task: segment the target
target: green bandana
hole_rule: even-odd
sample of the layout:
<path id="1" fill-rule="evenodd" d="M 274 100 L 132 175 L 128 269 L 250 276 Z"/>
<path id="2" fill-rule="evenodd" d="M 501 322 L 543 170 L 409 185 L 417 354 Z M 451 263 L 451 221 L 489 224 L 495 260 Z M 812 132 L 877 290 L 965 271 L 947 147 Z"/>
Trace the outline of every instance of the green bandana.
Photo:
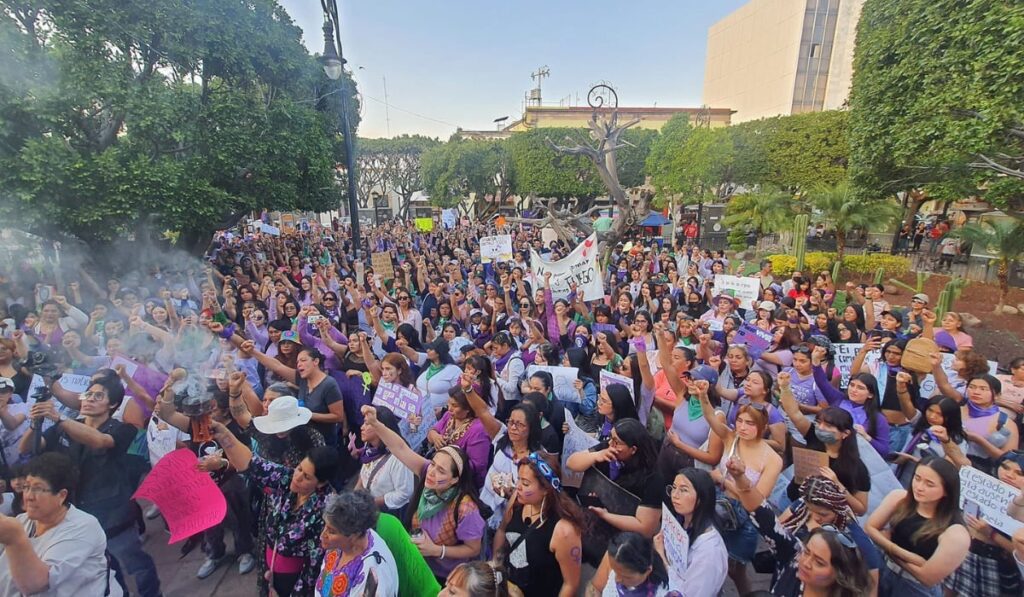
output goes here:
<path id="1" fill-rule="evenodd" d="M 426 520 L 436 515 L 452 501 L 457 496 L 459 489 L 457 486 L 453 486 L 439 494 L 432 490 L 426 489 L 422 492 L 418 506 L 417 513 L 418 519 L 422 521 Z"/>
<path id="2" fill-rule="evenodd" d="M 430 364 L 426 372 L 428 382 L 433 376 L 434 376 L 442 371 L 446 367 L 445 363 L 436 364 Z"/>

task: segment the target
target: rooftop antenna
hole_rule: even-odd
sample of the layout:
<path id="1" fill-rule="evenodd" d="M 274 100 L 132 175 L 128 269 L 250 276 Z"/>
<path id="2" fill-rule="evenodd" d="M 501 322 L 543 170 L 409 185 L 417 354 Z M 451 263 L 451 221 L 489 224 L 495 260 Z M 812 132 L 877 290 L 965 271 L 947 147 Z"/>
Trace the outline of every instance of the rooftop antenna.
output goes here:
<path id="1" fill-rule="evenodd" d="M 531 74 L 531 78 L 537 82 L 537 86 L 529 92 L 528 101 L 530 105 L 540 106 L 542 102 L 542 97 L 541 90 L 543 78 L 550 77 L 550 69 L 547 65 L 541 67 L 536 71 Z"/>
<path id="2" fill-rule="evenodd" d="M 390 138 L 391 137 L 390 128 L 389 103 L 388 98 L 388 94 L 386 80 L 386 75 L 382 75 L 383 82 L 384 98 L 386 121 L 386 125 L 387 137 Z"/>
<path id="3" fill-rule="evenodd" d="M 501 131 L 505 123 L 509 118 L 509 116 L 502 116 L 504 117 L 497 118 L 493 120 L 496 126 L 496 131 Z"/>

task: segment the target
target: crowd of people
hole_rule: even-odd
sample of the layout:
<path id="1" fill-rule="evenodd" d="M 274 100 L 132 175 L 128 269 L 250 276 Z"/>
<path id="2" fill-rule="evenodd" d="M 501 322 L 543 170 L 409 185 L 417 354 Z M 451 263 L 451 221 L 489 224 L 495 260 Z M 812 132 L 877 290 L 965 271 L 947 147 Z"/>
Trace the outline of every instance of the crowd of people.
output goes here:
<path id="1" fill-rule="evenodd" d="M 1019 445 L 1024 403 L 1024 356 L 998 374 L 976 347 L 955 311 L 937 317 L 924 293 L 896 306 L 882 286 L 838 284 L 827 271 L 778 276 L 767 259 L 754 274 L 758 295 L 753 300 L 716 289 L 716 276 L 745 269 L 685 237 L 676 248 L 636 238 L 609 248 L 602 296 L 556 290 L 551 271 L 538 276 L 530 254 L 557 262 L 584 240 L 543 242 L 541 230 L 477 223 L 424 231 L 398 221 L 371 228 L 358 254 L 339 225 L 279 233 L 258 223 L 218 234 L 203 262 L 146 263 L 110 275 L 83 267 L 66 272 L 55 260 L 6 264 L 0 270 L 0 463 L 5 484 L 0 517 L 0 595 L 162 595 L 158 570 L 139 537 L 148 519 L 159 524 L 160 508 L 131 496 L 152 468 L 175 449 L 188 449 L 226 498 L 225 520 L 189 538 L 184 549 L 202 548 L 201 580 L 228 563 L 253 576 L 262 596 L 467 595 L 718 595 L 729 578 L 741 595 L 754 594 L 749 569 L 771 574 L 771 596 L 1020 595 L 1024 565 L 1024 454 Z M 965 500 L 968 469 L 1013 499 Z M 481 259 L 481 237 L 510 234 L 512 259 Z M 851 363 L 838 357 L 844 344 L 860 345 Z"/>

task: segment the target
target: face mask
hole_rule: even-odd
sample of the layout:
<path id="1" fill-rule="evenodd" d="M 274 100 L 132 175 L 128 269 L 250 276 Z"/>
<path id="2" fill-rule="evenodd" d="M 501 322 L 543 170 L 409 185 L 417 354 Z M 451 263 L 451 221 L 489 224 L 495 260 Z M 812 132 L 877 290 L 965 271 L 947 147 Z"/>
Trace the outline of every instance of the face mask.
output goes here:
<path id="1" fill-rule="evenodd" d="M 816 428 L 815 433 L 816 437 L 824 444 L 829 445 L 836 443 L 839 439 L 837 433 Z"/>

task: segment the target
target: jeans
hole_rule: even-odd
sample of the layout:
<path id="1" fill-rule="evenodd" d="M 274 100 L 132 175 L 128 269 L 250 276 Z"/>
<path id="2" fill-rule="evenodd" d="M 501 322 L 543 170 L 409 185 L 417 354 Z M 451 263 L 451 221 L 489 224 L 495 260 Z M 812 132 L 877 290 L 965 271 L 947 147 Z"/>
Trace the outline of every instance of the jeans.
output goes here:
<path id="1" fill-rule="evenodd" d="M 252 515 L 250 507 L 248 490 L 241 475 L 235 474 L 220 487 L 228 506 L 229 516 L 219 524 L 205 531 L 203 535 L 205 553 L 212 559 L 219 559 L 225 555 L 226 549 L 224 541 L 225 530 L 231 517 L 234 521 L 233 531 L 235 540 L 235 551 L 237 555 L 252 554 L 254 549 L 254 542 L 252 534 Z"/>
<path id="2" fill-rule="evenodd" d="M 908 572 L 904 571 L 886 557 L 885 564 L 880 569 L 880 575 L 878 597 L 942 597 L 943 593 L 941 583 L 934 587 L 926 587 L 922 584 Z"/>
<path id="3" fill-rule="evenodd" d="M 111 553 L 125 573 L 134 576 L 138 592 L 141 597 L 157 597 L 161 596 L 160 583 L 154 562 L 150 555 L 143 550 L 140 537 L 135 526 L 131 525 L 120 533 L 107 539 L 107 549 Z"/>

